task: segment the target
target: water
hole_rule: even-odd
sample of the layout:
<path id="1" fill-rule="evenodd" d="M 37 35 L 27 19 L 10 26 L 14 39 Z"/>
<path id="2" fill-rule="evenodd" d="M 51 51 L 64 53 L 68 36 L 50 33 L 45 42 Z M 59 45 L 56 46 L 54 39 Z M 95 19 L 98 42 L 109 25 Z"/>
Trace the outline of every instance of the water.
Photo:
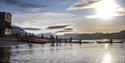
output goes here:
<path id="1" fill-rule="evenodd" d="M 121 43 L 107 44 L 98 44 L 94 43 L 90 44 L 81 44 L 83 45 L 75 44 L 66 44 L 64 43 L 60 45 L 62 46 L 55 46 L 53 47 L 49 45 L 51 44 L 37 44 L 27 43 L 23 43 L 21 44 L 14 44 L 8 45 L 5 47 L 6 46 L 1 46 L 0 49 L 0 62 L 3 63 L 125 63 L 125 43 Z"/>

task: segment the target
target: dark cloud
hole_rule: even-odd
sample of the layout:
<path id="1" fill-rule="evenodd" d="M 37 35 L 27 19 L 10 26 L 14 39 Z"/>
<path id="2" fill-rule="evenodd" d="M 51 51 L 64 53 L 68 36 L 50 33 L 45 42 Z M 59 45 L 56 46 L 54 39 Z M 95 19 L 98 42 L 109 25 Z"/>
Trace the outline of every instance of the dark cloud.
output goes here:
<path id="1" fill-rule="evenodd" d="M 81 7 L 88 6 L 97 2 L 102 1 L 100 0 L 96 0 L 92 1 L 89 1 L 81 3 L 75 4 L 74 7 Z"/>
<path id="2" fill-rule="evenodd" d="M 72 32 L 72 31 L 60 30 L 61 31 L 56 31 L 56 33 L 60 33 L 67 32 Z"/>
<path id="3" fill-rule="evenodd" d="M 68 32 L 70 31 L 60 30 L 60 31 L 56 31 L 56 33 Z"/>
<path id="4" fill-rule="evenodd" d="M 55 26 L 50 26 L 45 29 L 56 29 L 65 28 L 70 25 L 57 25 Z"/>
<path id="5" fill-rule="evenodd" d="M 23 2 L 20 0 L 1 0 L 1 3 L 0 4 L 4 4 L 10 6 L 15 6 L 27 8 L 34 8 L 45 7 L 47 5 L 42 5 L 34 4 Z"/>
<path id="6" fill-rule="evenodd" d="M 124 7 L 125 7 L 125 0 L 116 0 L 116 3 L 121 6 Z"/>
<path id="7" fill-rule="evenodd" d="M 66 28 L 63 30 L 73 30 L 73 28 Z"/>
<path id="8" fill-rule="evenodd" d="M 25 27 L 21 29 L 28 30 L 42 30 L 39 28 L 35 28 L 29 27 Z"/>
<path id="9" fill-rule="evenodd" d="M 57 33 L 68 32 L 72 32 L 73 30 L 73 28 L 65 28 L 65 29 L 58 31 L 55 32 Z"/>
<path id="10" fill-rule="evenodd" d="M 68 1 L 66 0 L 52 0 L 55 1 L 59 1 L 63 2 L 64 1 Z"/>

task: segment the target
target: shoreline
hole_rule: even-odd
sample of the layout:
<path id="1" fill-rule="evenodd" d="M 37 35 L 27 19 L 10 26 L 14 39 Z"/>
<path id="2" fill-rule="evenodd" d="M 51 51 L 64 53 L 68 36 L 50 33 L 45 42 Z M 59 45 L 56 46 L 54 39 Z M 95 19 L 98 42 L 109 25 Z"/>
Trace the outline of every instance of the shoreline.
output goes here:
<path id="1" fill-rule="evenodd" d="M 31 42 L 23 41 L 19 41 L 14 37 L 0 37 L 0 46 L 6 44 L 4 45 L 9 44 L 16 44 L 29 43 L 33 43 Z M 103 42 L 98 42 L 98 40 L 94 40 L 96 41 L 84 41 L 78 42 L 80 41 L 76 41 L 68 42 L 70 41 L 64 42 L 66 41 L 58 42 L 54 42 L 55 44 L 58 43 L 58 44 L 63 43 L 68 43 L 81 44 L 86 44 L 91 43 L 89 44 L 95 43 L 99 44 L 106 43 L 111 43 L 111 42 L 105 42 L 101 41 Z M 115 42 L 117 41 L 112 42 L 113 43 L 125 43 L 125 39 L 121 39 L 123 40 L 119 39 L 117 39 L 121 41 L 119 41 Z M 48 43 L 53 43 L 51 42 L 45 42 Z M 39 44 L 41 43 L 37 43 L 35 44 Z"/>

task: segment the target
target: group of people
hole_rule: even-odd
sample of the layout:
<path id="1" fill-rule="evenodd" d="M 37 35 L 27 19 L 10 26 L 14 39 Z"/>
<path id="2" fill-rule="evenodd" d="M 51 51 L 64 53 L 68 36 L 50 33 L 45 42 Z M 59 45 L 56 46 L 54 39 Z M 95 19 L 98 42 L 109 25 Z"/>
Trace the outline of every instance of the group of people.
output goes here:
<path id="1" fill-rule="evenodd" d="M 33 38 L 38 38 L 36 39 L 42 38 L 46 38 L 42 36 L 44 35 L 38 36 L 33 35 L 35 34 L 30 33 L 24 34 L 26 35 L 22 35 L 18 33 L 16 35 L 17 40 L 23 41 L 27 41 Z"/>
<path id="2" fill-rule="evenodd" d="M 69 43 L 73 43 L 73 41 L 71 40 L 73 40 L 71 36 L 69 39 L 62 39 L 57 36 L 50 35 L 50 38 L 46 37 L 45 38 L 43 34 L 40 36 L 35 36 L 34 34 L 30 33 L 24 34 L 26 35 L 22 35 L 18 33 L 14 36 L 16 36 L 17 40 L 22 41 L 32 41 L 32 39 L 35 39 L 36 41 L 40 39 L 41 41 L 41 39 L 45 39 L 49 42 L 54 44 L 55 43 L 62 43 L 60 42 Z M 80 40 L 77 42 L 80 44 L 82 44 L 82 41 Z"/>

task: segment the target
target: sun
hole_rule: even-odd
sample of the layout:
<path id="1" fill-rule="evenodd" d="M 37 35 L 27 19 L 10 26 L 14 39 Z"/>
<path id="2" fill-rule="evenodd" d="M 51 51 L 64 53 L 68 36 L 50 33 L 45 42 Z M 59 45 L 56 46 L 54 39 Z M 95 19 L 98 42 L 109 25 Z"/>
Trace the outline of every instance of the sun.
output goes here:
<path id="1" fill-rule="evenodd" d="M 110 19 L 117 15 L 116 10 L 120 7 L 116 4 L 115 0 L 103 0 L 99 2 L 95 8 L 96 12 L 96 17 L 100 18 L 101 19 Z"/>

